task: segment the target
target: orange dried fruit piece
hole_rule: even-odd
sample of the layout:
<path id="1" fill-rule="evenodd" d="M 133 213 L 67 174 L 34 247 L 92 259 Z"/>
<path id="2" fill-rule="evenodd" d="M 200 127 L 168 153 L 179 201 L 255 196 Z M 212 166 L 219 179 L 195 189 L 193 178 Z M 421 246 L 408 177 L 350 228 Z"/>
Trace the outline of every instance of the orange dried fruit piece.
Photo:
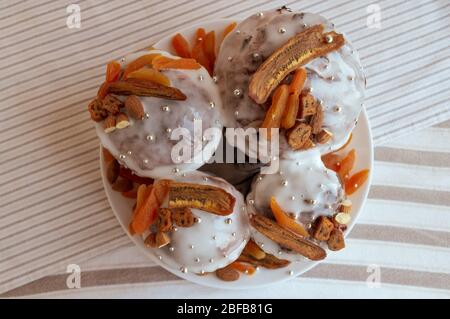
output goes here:
<path id="1" fill-rule="evenodd" d="M 299 108 L 299 95 L 294 93 L 289 95 L 288 100 L 282 119 L 281 123 L 281 127 L 285 129 L 288 129 L 294 126 L 295 124 Z"/>
<path id="2" fill-rule="evenodd" d="M 120 63 L 116 61 L 113 61 L 107 64 L 106 73 L 106 82 L 113 82 L 118 80 L 121 71 L 121 67 Z"/>
<path id="3" fill-rule="evenodd" d="M 292 94 L 300 94 L 304 86 L 305 80 L 306 82 L 307 73 L 305 69 L 304 68 L 300 68 L 296 70 L 291 82 L 289 86 L 289 93 Z"/>
<path id="4" fill-rule="evenodd" d="M 215 36 L 215 31 L 211 31 L 206 34 L 204 44 L 204 51 L 208 60 L 209 64 L 207 68 L 211 76 L 214 68 L 216 57 L 215 49 L 216 45 Z"/>
<path id="5" fill-rule="evenodd" d="M 229 265 L 234 269 L 238 271 L 249 275 L 253 275 L 256 271 L 256 268 L 251 265 L 242 263 L 237 261 L 234 262 Z"/>
<path id="6" fill-rule="evenodd" d="M 153 59 L 162 55 L 158 54 L 147 54 L 142 56 L 127 64 L 123 73 L 123 79 L 127 79 L 127 78 L 130 73 L 140 69 L 144 67 L 145 66 L 151 66 L 152 64 Z"/>
<path id="7" fill-rule="evenodd" d="M 102 147 L 103 158 L 105 163 L 109 163 L 114 160 L 114 158 L 110 152 L 109 151 L 109 150 L 104 147 Z"/>
<path id="8" fill-rule="evenodd" d="M 231 23 L 225 27 L 225 28 L 222 34 L 222 38 L 225 38 L 228 34 L 234 30 L 237 25 L 237 23 L 235 22 L 233 22 Z"/>
<path id="9" fill-rule="evenodd" d="M 270 203 L 270 207 L 275 218 L 278 224 L 283 227 L 294 232 L 295 233 L 304 237 L 308 237 L 309 235 L 305 228 L 287 215 L 281 207 L 277 202 L 275 198 L 272 195 Z"/>
<path id="10" fill-rule="evenodd" d="M 144 184 L 149 185 L 153 184 L 154 180 L 152 178 L 144 177 L 139 176 L 135 174 L 129 169 L 126 168 L 122 166 L 120 167 L 119 176 L 120 176 L 126 179 L 139 184 Z"/>
<path id="11" fill-rule="evenodd" d="M 171 182 L 169 188 L 169 208 L 183 208 L 185 207 L 198 209 L 218 215 L 224 216 L 233 213 L 236 198 L 221 188 L 209 185 L 197 184 L 189 183 Z"/>
<path id="12" fill-rule="evenodd" d="M 166 184 L 159 181 L 155 183 L 151 189 L 150 193 L 144 200 L 142 204 L 136 210 L 131 223 L 131 228 L 135 234 L 143 234 L 153 223 L 156 220 L 158 209 L 162 203 L 162 194 L 167 194 L 168 188 Z"/>
<path id="13" fill-rule="evenodd" d="M 249 88 L 249 95 L 256 103 L 261 104 L 265 103 L 272 92 L 290 72 L 318 57 L 338 49 L 344 45 L 345 41 L 343 35 L 333 32 L 323 33 L 324 29 L 324 25 L 315 25 L 295 35 L 282 46 L 275 51 L 269 58 L 264 61 L 253 75 L 250 81 Z"/>
<path id="14" fill-rule="evenodd" d="M 338 174 L 340 178 L 342 183 L 346 183 L 344 182 L 349 179 L 350 175 L 349 177 L 350 172 L 353 168 L 356 160 L 356 154 L 355 149 L 352 149 L 340 163 L 340 168 L 339 166 Z"/>
<path id="15" fill-rule="evenodd" d="M 207 69 L 210 73 L 210 75 L 212 71 L 210 68 L 210 62 L 206 54 L 205 50 L 205 46 L 204 42 L 205 42 L 206 33 L 204 29 L 202 28 L 198 28 L 196 34 L 195 44 L 192 50 L 192 58 L 193 58 L 200 64 Z"/>
<path id="16" fill-rule="evenodd" d="M 151 192 L 152 185 L 150 185 L 140 184 L 137 190 L 136 205 L 136 209 L 138 209 L 142 204 L 144 200 L 149 194 L 150 190 Z M 148 194 L 147 192 L 148 190 Z"/>
<path id="17" fill-rule="evenodd" d="M 341 157 L 338 155 L 334 153 L 330 153 L 325 155 L 324 155 L 321 157 L 322 161 L 327 168 L 332 170 L 336 172 L 338 172 L 339 169 L 341 164 Z"/>
<path id="18" fill-rule="evenodd" d="M 154 60 L 152 65 L 155 70 L 174 69 L 197 69 L 202 68 L 200 67 L 202 66 L 193 59 L 179 58 L 181 59 L 173 59 L 166 57 L 161 56 L 155 59 Z"/>
<path id="19" fill-rule="evenodd" d="M 251 239 L 250 239 L 244 249 L 244 253 L 245 252 L 254 258 L 258 260 L 264 259 L 266 257 L 266 253 Z"/>
<path id="20" fill-rule="evenodd" d="M 280 128 L 281 122 L 282 117 L 286 106 L 289 94 L 289 89 L 288 85 L 280 85 L 276 90 L 272 98 L 272 103 L 266 114 L 265 118 L 260 128 L 266 128 L 266 139 L 270 140 L 271 136 L 271 128 Z"/>
<path id="21" fill-rule="evenodd" d="M 183 58 L 191 58 L 190 46 L 189 45 L 188 41 L 179 33 L 177 33 L 172 39 L 172 45 L 177 55 Z"/>
<path id="22" fill-rule="evenodd" d="M 350 195 L 357 191 L 366 181 L 368 179 L 370 170 L 369 169 L 365 169 L 365 170 L 360 171 L 351 176 L 346 182 L 345 185 L 345 191 L 347 195 Z"/>
<path id="23" fill-rule="evenodd" d="M 109 83 L 105 81 L 105 82 L 101 83 L 103 84 L 99 87 L 99 89 L 97 93 L 97 98 L 99 98 L 101 100 L 105 98 L 108 93 Z"/>
<path id="24" fill-rule="evenodd" d="M 133 189 L 129 191 L 126 191 L 122 192 L 122 195 L 127 198 L 133 199 L 137 198 L 137 189 Z"/>
<path id="25" fill-rule="evenodd" d="M 158 83 L 165 86 L 170 86 L 170 81 L 165 75 L 158 71 L 153 69 L 147 68 L 141 68 L 141 69 L 131 72 L 128 76 L 128 78 L 132 78 L 136 79 L 152 81 L 156 83 Z"/>

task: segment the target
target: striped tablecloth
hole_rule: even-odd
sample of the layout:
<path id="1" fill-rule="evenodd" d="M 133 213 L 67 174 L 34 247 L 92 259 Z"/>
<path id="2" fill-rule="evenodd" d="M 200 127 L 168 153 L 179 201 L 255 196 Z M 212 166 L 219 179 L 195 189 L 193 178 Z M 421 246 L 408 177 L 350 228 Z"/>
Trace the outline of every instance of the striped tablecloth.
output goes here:
<path id="1" fill-rule="evenodd" d="M 238 0 L 140 1 L 122 0 L 94 1 L 2 0 L 0 5 L 0 178 L 0 292 L 7 296 L 49 292 L 48 296 L 185 297 L 187 290 L 192 297 L 223 297 L 232 296 L 273 297 L 360 296 L 449 297 L 450 273 L 449 227 L 450 218 L 450 124 L 429 128 L 450 118 L 450 82 L 448 76 L 450 49 L 447 42 L 450 37 L 449 1 L 445 0 L 403 1 L 284 1 Z M 102 81 L 105 62 L 149 45 L 157 39 L 191 23 L 222 17 L 244 17 L 254 12 L 284 4 L 296 9 L 320 13 L 332 19 L 338 27 L 349 35 L 360 52 L 368 76 L 367 107 L 377 146 L 375 174 L 369 202 L 359 223 L 352 232 L 346 250 L 333 256 L 301 278 L 279 285 L 280 289 L 245 291 L 232 293 L 191 285 L 151 265 L 137 253 L 113 216 L 102 188 L 98 167 L 98 142 L 86 110 L 86 105 Z M 83 272 L 81 290 L 67 290 L 65 269 L 71 263 L 80 265 Z M 66 7 L 77 2 L 81 9 L 81 29 L 68 29 Z M 381 287 L 368 289 L 365 281 L 370 263 L 381 267 Z M 368 7 L 376 3 L 381 9 L 381 29 L 367 27 Z"/>

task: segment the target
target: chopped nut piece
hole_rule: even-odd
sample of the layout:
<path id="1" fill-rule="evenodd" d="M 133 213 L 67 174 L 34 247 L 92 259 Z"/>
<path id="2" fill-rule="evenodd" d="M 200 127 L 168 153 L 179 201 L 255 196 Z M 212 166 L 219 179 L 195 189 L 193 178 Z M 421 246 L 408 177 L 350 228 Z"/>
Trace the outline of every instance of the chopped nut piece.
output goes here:
<path id="1" fill-rule="evenodd" d="M 185 207 L 198 209 L 222 216 L 231 214 L 234 211 L 235 197 L 218 187 L 207 185 L 188 183 L 171 182 L 169 188 L 169 208 L 181 208 Z"/>
<path id="2" fill-rule="evenodd" d="M 118 129 L 122 129 L 128 127 L 130 124 L 128 116 L 124 113 L 122 113 L 122 112 L 118 114 L 116 118 L 116 128 Z"/>
<path id="3" fill-rule="evenodd" d="M 116 97 L 109 94 L 105 96 L 105 97 L 102 101 L 102 105 L 103 109 L 107 111 L 109 115 L 117 115 L 120 111 L 120 110 L 124 105 L 122 101 L 121 101 Z"/>
<path id="4" fill-rule="evenodd" d="M 299 118 L 304 119 L 316 113 L 317 103 L 315 99 L 311 94 L 307 93 L 302 95 L 300 99 L 300 106 L 298 114 Z"/>
<path id="5" fill-rule="evenodd" d="M 161 248 L 169 244 L 170 242 L 170 238 L 168 234 L 164 232 L 158 232 L 155 237 L 155 241 L 156 245 L 157 248 Z"/>
<path id="6" fill-rule="evenodd" d="M 309 144 L 311 133 L 311 127 L 308 125 L 304 123 L 297 123 L 294 127 L 286 131 L 286 135 L 287 141 L 291 148 L 295 150 L 306 149 Z"/>
<path id="7" fill-rule="evenodd" d="M 148 235 L 144 242 L 144 243 L 147 247 L 156 248 L 157 248 L 156 238 L 156 234 L 152 233 Z"/>
<path id="8" fill-rule="evenodd" d="M 333 251 L 337 251 L 342 249 L 345 248 L 345 242 L 344 237 L 342 231 L 338 229 L 334 229 L 331 233 L 331 234 L 327 242 L 328 246 L 329 249 Z"/>
<path id="9" fill-rule="evenodd" d="M 350 200 L 346 199 L 340 203 L 339 208 L 338 207 L 339 212 L 348 213 L 350 213 L 352 209 L 352 202 Z"/>
<path id="10" fill-rule="evenodd" d="M 326 252 L 318 245 L 311 241 L 304 238 L 304 237 L 283 228 L 274 221 L 261 215 L 253 215 L 250 220 L 252 226 L 258 231 L 281 246 L 292 250 L 311 260 L 323 260 L 326 256 Z"/>
<path id="11" fill-rule="evenodd" d="M 351 215 L 347 213 L 341 213 L 343 212 L 339 213 L 334 216 L 334 220 L 339 224 L 343 225 L 347 225 L 351 220 Z"/>
<path id="12" fill-rule="evenodd" d="M 327 130 L 325 129 L 323 129 L 317 134 L 316 139 L 319 144 L 324 144 L 330 141 L 333 136 L 333 134 Z"/>
<path id="13" fill-rule="evenodd" d="M 113 132 L 116 128 L 116 120 L 114 116 L 113 115 L 109 115 L 104 121 L 103 123 L 104 131 L 105 133 L 109 133 Z"/>
<path id="14" fill-rule="evenodd" d="M 167 232 L 171 230 L 172 230 L 172 216 L 171 218 L 172 213 L 170 209 L 165 208 L 161 208 L 159 209 L 158 218 L 158 231 L 161 232 Z"/>
<path id="15" fill-rule="evenodd" d="M 125 108 L 127 111 L 129 115 L 135 119 L 139 120 L 143 118 L 145 114 L 143 105 L 141 101 L 138 96 L 133 95 L 129 95 L 125 100 L 124 105 L 125 103 Z"/>
<path id="16" fill-rule="evenodd" d="M 316 239 L 321 241 L 325 241 L 329 239 L 331 233 L 334 227 L 333 222 L 328 218 L 324 216 L 319 216 L 315 221 L 314 223 L 313 232 L 312 236 Z"/>
<path id="17" fill-rule="evenodd" d="M 172 222 L 176 225 L 180 227 L 190 227 L 194 225 L 195 221 L 195 217 L 190 209 L 185 207 L 186 208 L 175 208 L 169 209 L 171 213 Z"/>
<path id="18" fill-rule="evenodd" d="M 88 106 L 88 110 L 93 121 L 98 122 L 102 121 L 102 120 L 108 116 L 107 111 L 103 109 L 101 100 L 97 99 L 95 99 L 90 102 Z"/>
<path id="19" fill-rule="evenodd" d="M 258 69 L 251 78 L 249 88 L 249 95 L 256 103 L 261 104 L 265 103 L 272 92 L 289 73 L 317 57 L 321 56 L 338 49 L 344 45 L 345 41 L 343 35 L 333 32 L 323 33 L 324 29 L 324 25 L 315 25 L 297 34 L 293 37 L 285 44 L 276 50 Z M 324 40 L 330 37 L 334 38 L 332 42 L 328 42 Z"/>
<path id="20" fill-rule="evenodd" d="M 317 134 L 322 130 L 323 122 L 323 110 L 321 106 L 319 105 L 317 106 L 317 110 L 316 112 L 312 117 L 310 124 L 312 128 L 312 134 Z"/>
<path id="21" fill-rule="evenodd" d="M 108 92 L 119 95 L 129 95 L 146 96 L 150 96 L 167 99 L 174 100 L 186 100 L 187 97 L 179 90 L 177 88 L 165 86 L 152 81 L 136 79 L 126 79 L 128 80 L 117 81 L 110 84 L 108 88 Z"/>

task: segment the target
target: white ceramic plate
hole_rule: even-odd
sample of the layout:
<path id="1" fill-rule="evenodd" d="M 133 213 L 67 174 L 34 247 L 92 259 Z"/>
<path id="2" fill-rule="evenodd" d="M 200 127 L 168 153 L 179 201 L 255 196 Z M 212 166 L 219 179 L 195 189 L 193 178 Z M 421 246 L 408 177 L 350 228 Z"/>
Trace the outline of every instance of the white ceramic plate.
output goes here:
<path id="1" fill-rule="evenodd" d="M 304 261 L 291 263 L 288 267 L 275 270 L 259 269 L 253 276 L 242 275 L 238 281 L 230 282 L 223 282 L 213 275 L 199 276 L 192 273 L 183 273 L 178 269 L 170 269 L 158 260 L 152 250 L 145 247 L 142 237 L 136 236 L 130 236 L 131 240 L 139 247 L 143 254 L 147 256 L 154 262 L 177 276 L 198 284 L 217 288 L 242 289 L 262 286 L 284 281 L 299 275 L 315 266 L 320 262 Z M 372 137 L 366 112 L 363 110 L 360 115 L 357 126 L 353 132 L 353 138 L 351 144 L 341 152 L 345 152 L 353 148 L 356 150 L 357 158 L 356 165 L 353 171 L 358 171 L 362 169 L 369 168 L 371 173 L 367 182 L 354 194 L 350 198 L 353 204 L 352 215 L 352 220 L 345 235 L 347 236 L 355 224 L 367 198 L 372 177 L 373 155 Z M 113 191 L 106 179 L 106 167 L 103 160 L 103 155 L 100 148 L 100 162 L 102 178 L 106 194 L 113 211 L 126 233 L 128 234 L 128 226 L 131 220 L 132 207 L 136 201 L 123 197 L 120 193 Z M 207 31 L 215 30 L 216 36 L 220 37 L 224 28 L 230 23 L 236 20 L 226 19 L 203 23 L 200 25 L 195 25 L 180 31 L 188 40 L 193 40 L 197 27 L 204 27 Z M 174 53 L 170 42 L 173 34 L 156 43 L 153 47 Z M 335 252 L 327 251 L 328 255 L 339 254 L 339 252 Z"/>

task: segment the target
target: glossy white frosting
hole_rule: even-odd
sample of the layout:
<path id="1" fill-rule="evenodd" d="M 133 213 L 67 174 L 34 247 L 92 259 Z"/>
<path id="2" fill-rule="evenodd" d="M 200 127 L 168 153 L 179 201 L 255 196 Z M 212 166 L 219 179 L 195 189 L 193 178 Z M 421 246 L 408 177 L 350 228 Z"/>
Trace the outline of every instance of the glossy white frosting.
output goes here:
<path id="1" fill-rule="evenodd" d="M 215 135 L 205 141 L 200 139 L 207 128 L 217 128 L 220 133 L 222 128 L 221 113 L 222 105 L 220 96 L 216 85 L 204 67 L 198 70 L 166 70 L 160 71 L 170 79 L 172 86 L 181 90 L 188 98 L 184 101 L 174 101 L 153 97 L 139 97 L 143 104 L 145 112 L 149 114 L 149 118 L 142 120 L 135 120 L 130 117 L 131 125 L 123 129 L 117 129 L 113 132 L 108 134 L 103 131 L 102 123 L 96 123 L 97 134 L 103 146 L 109 150 L 114 157 L 118 159 L 122 156 L 121 163 L 132 170 L 138 175 L 155 178 L 166 178 L 175 171 L 185 172 L 195 170 L 204 164 L 212 155 L 220 142 L 221 134 Z M 180 142 L 192 149 L 192 155 L 190 160 L 177 164 L 171 158 L 172 147 Z M 166 56 L 174 57 L 165 52 L 155 50 L 136 52 L 124 58 L 121 62 L 123 68 L 130 62 L 145 54 L 160 53 Z M 173 130 L 179 127 L 189 129 L 191 139 L 175 140 L 170 139 L 171 134 L 167 130 Z M 202 145 L 198 152 L 194 152 L 194 119 L 202 120 L 202 132 L 197 137 L 198 145 Z M 153 140 L 148 140 L 147 136 L 153 136 Z M 120 96 L 122 100 L 126 97 Z M 214 103 L 213 108 L 210 103 Z"/>
<path id="2" fill-rule="evenodd" d="M 248 95 L 248 89 L 250 78 L 264 60 L 296 34 L 313 25 L 324 24 L 326 32 L 334 30 L 334 26 L 323 17 L 315 14 L 271 10 L 255 14 L 238 24 L 236 28 L 222 43 L 215 68 L 218 84 L 223 101 L 225 116 L 224 124 L 228 127 L 259 127 L 263 120 L 270 101 L 264 105 L 257 105 Z M 340 49 L 312 61 L 304 66 L 308 73 L 305 88 L 312 88 L 312 94 L 323 103 L 324 115 L 324 127 L 334 134 L 330 142 L 315 146 L 322 154 L 337 149 L 345 143 L 354 127 L 363 105 L 365 78 L 358 55 L 346 37 L 346 44 Z M 280 153 L 283 158 L 295 158 L 304 151 L 294 151 L 288 146 L 282 129 L 280 133 Z M 237 97 L 236 90 L 241 93 Z"/>
<path id="3" fill-rule="evenodd" d="M 191 172 L 184 175 L 180 174 L 173 179 L 183 182 L 212 185 L 223 189 L 234 196 L 236 200 L 233 213 L 227 216 L 220 216 L 196 209 L 192 209 L 193 214 L 197 217 L 201 219 L 201 223 L 196 223 L 190 228 L 177 227 L 177 231 L 170 232 L 171 244 L 160 249 L 153 249 L 155 254 L 161 257 L 161 261 L 171 268 L 176 269 L 186 268 L 190 272 L 200 273 L 202 271 L 211 272 L 224 267 L 238 258 L 247 243 L 250 236 L 250 230 L 245 202 L 241 193 L 237 191 L 234 187 L 223 179 L 199 172 Z M 167 206 L 167 200 L 161 207 Z M 171 252 L 170 247 L 175 249 Z"/>
<path id="4" fill-rule="evenodd" d="M 281 160 L 278 174 L 261 175 L 257 175 L 252 185 L 251 191 L 247 197 L 248 212 L 251 214 L 261 214 L 273 218 L 270 206 L 271 196 L 275 197 L 276 201 L 285 212 L 296 217 L 298 223 L 302 224 L 306 229 L 316 217 L 324 215 L 331 216 L 336 212 L 338 204 L 343 198 L 344 194 L 342 187 L 336 173 L 326 168 L 321 160 L 319 152 L 316 150 L 312 152 L 304 153 L 296 161 L 290 160 Z M 267 252 L 279 256 L 280 246 L 269 239 L 252 228 L 252 235 L 256 242 L 264 245 L 263 249 Z M 303 258 L 299 255 L 283 251 L 280 257 L 290 260 L 297 260 Z"/>

